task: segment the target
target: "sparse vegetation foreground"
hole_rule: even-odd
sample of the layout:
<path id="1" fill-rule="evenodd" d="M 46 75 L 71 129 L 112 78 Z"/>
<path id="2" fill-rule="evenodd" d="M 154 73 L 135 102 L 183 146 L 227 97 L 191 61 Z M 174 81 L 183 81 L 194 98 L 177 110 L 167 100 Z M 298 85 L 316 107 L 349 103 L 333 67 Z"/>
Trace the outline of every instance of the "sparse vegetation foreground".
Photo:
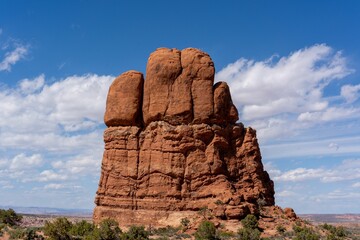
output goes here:
<path id="1" fill-rule="evenodd" d="M 97 225 L 85 220 L 72 222 L 65 217 L 61 217 L 57 218 L 52 221 L 46 221 L 44 227 L 21 227 L 22 216 L 11 209 L 6 210 L 0 209 L 0 239 L 9 239 L 40 240 L 44 239 L 57 240 L 122 240 L 161 239 L 161 240 L 170 239 L 218 240 L 227 239 L 250 240 L 270 239 L 277 240 L 285 239 L 304 240 L 325 240 L 360 239 L 360 237 L 341 226 L 335 226 L 328 224 L 318 225 L 320 226 L 304 225 L 299 223 L 292 226 L 292 230 L 288 230 L 283 226 L 277 226 L 275 230 L 277 235 L 269 238 L 261 238 L 261 230 L 258 225 L 258 220 L 256 216 L 249 214 L 242 220 L 237 232 L 230 232 L 223 229 L 221 225 L 217 227 L 212 221 L 204 220 L 199 223 L 197 227 L 193 229 L 189 228 L 191 222 L 187 219 L 181 219 L 179 227 L 149 228 L 142 226 L 131 226 L 125 230 L 121 229 L 116 221 L 109 219 L 104 220 Z"/>

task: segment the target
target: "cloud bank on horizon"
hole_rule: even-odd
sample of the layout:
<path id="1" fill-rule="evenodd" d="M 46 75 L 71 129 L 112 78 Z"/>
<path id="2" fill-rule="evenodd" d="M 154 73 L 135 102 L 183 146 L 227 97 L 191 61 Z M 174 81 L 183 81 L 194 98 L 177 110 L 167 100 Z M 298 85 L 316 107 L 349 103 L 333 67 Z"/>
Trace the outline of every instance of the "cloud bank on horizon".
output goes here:
<path id="1" fill-rule="evenodd" d="M 226 66 L 216 74 L 216 81 L 225 81 L 229 84 L 234 102 L 239 110 L 240 120 L 257 129 L 265 165 L 275 183 L 277 203 L 283 206 L 292 206 L 300 212 L 329 211 L 347 212 L 348 208 L 324 209 L 325 204 L 341 199 L 345 201 L 355 201 L 359 199 L 360 173 L 359 159 L 353 157 L 360 154 L 360 141 L 358 129 L 360 85 L 341 84 L 341 80 L 353 73 L 354 69 L 349 68 L 348 60 L 342 53 L 325 44 L 317 44 L 293 52 L 286 56 L 274 56 L 261 61 L 242 58 Z M 47 79 L 44 74 L 39 74 L 36 78 L 21 79 L 16 86 L 0 86 L 0 189 L 7 193 L 0 203 L 31 206 L 35 205 L 80 208 L 92 208 L 99 175 L 103 149 L 102 134 L 105 127 L 103 121 L 107 91 L 114 77 L 91 74 L 72 76 L 57 80 Z M 0 63 L 0 71 L 10 71 L 15 64 L 26 56 L 28 47 L 16 46 L 4 53 Z M 324 94 L 336 82 L 340 82 L 331 94 Z"/>

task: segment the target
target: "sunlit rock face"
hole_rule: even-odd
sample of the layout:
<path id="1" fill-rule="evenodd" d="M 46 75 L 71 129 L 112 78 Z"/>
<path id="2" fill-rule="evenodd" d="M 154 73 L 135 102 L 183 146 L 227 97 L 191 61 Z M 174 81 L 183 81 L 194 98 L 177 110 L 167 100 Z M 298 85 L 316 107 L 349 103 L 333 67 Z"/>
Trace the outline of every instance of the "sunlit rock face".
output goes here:
<path id="1" fill-rule="evenodd" d="M 109 90 L 104 120 L 108 128 L 104 132 L 105 148 L 102 163 L 100 180 L 95 202 L 94 219 L 96 223 L 105 218 L 114 218 L 122 225 L 140 224 L 153 225 L 168 225 L 173 223 L 172 219 L 179 219 L 195 214 L 201 209 L 207 208 L 215 217 L 223 219 L 240 219 L 250 213 L 259 213 L 259 202 L 269 206 L 274 205 L 274 186 L 262 164 L 260 151 L 256 136 L 256 131 L 251 128 L 245 128 L 242 123 L 238 123 L 238 112 L 232 101 L 228 85 L 224 82 L 219 82 L 214 85 L 214 64 L 209 55 L 197 49 L 189 48 L 183 50 L 160 48 L 151 54 L 148 60 L 145 80 L 142 73 L 134 71 L 125 72 L 115 79 Z"/>

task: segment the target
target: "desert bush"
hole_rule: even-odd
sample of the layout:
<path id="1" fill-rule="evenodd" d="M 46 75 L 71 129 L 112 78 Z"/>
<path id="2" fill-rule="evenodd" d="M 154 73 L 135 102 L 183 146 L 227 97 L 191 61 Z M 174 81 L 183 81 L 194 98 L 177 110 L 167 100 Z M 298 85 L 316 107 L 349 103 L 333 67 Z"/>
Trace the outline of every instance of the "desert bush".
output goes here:
<path id="1" fill-rule="evenodd" d="M 14 228 L 8 229 L 9 239 L 12 240 L 16 240 L 20 239 L 25 240 L 42 240 L 45 238 L 42 236 L 37 234 L 37 228 L 24 228 L 16 227 Z"/>
<path id="2" fill-rule="evenodd" d="M 52 222 L 46 221 L 43 230 L 45 235 L 49 237 L 49 239 L 56 240 L 71 240 L 71 236 L 70 231 L 72 228 L 72 224 L 67 218 L 63 217 L 61 217 Z"/>
<path id="3" fill-rule="evenodd" d="M 98 228 L 95 228 L 92 235 L 93 238 L 91 239 L 108 240 L 119 240 L 122 233 L 121 229 L 120 229 L 118 224 L 115 220 L 111 219 L 106 219 L 99 223 L 99 225 Z"/>
<path id="4" fill-rule="evenodd" d="M 284 234 L 286 232 L 286 228 L 285 227 L 281 225 L 277 225 L 276 229 L 277 231 L 277 233 L 282 234 Z"/>
<path id="5" fill-rule="evenodd" d="M 245 217 L 245 218 L 241 220 L 241 222 L 243 226 L 243 228 L 239 229 L 237 233 L 238 236 L 237 239 L 242 240 L 256 240 L 260 239 L 261 232 L 260 231 L 258 228 L 258 220 L 255 215 L 249 214 Z"/>
<path id="6" fill-rule="evenodd" d="M 15 226 L 18 225 L 21 220 L 22 220 L 22 216 L 18 214 L 12 209 L 11 208 L 7 210 L 1 209 L 0 210 L 0 225 L 1 223 L 6 224 L 11 226 Z"/>
<path id="7" fill-rule="evenodd" d="M 215 201 L 215 204 L 218 205 L 224 205 L 224 203 L 220 200 L 219 199 Z"/>
<path id="8" fill-rule="evenodd" d="M 25 233 L 24 229 L 20 228 L 12 228 L 14 229 L 9 229 L 8 233 L 10 237 L 9 239 L 13 240 L 14 239 L 23 239 L 25 235 Z"/>
<path id="9" fill-rule="evenodd" d="M 218 238 L 222 240 L 230 239 L 234 239 L 235 235 L 235 233 L 226 231 L 219 231 L 218 229 L 217 234 Z"/>
<path id="10" fill-rule="evenodd" d="M 261 233 L 258 228 L 253 229 L 249 228 L 241 228 L 243 229 L 239 229 L 237 233 L 238 234 L 238 238 L 236 239 L 243 240 L 259 240 L 260 238 Z"/>
<path id="11" fill-rule="evenodd" d="M 37 233 L 42 228 L 33 227 L 29 227 L 25 229 L 24 240 L 44 240 L 45 238 L 41 235 Z"/>
<path id="12" fill-rule="evenodd" d="M 74 224 L 73 224 L 70 230 L 70 234 L 72 237 L 72 239 L 82 239 L 87 236 L 91 236 L 92 235 L 95 228 L 95 225 L 84 220 L 81 221 Z"/>
<path id="13" fill-rule="evenodd" d="M 196 240 L 215 240 L 219 239 L 216 233 L 217 233 L 215 225 L 212 222 L 208 221 L 205 221 L 201 222 L 197 230 L 194 235 Z"/>
<path id="14" fill-rule="evenodd" d="M 149 239 L 149 235 L 150 235 L 148 231 L 146 231 L 144 226 L 131 226 L 127 232 L 123 234 L 122 239 L 127 240 L 144 240 Z"/>
<path id="15" fill-rule="evenodd" d="M 4 229 L 5 231 L 6 224 L 0 223 L 0 238 L 3 234 Z"/>
<path id="16" fill-rule="evenodd" d="M 257 217 L 251 214 L 248 214 L 245 218 L 241 220 L 241 222 L 244 228 L 251 229 L 257 229 L 258 227 L 258 219 L 256 218 Z"/>
<path id="17" fill-rule="evenodd" d="M 182 218 L 180 222 L 181 226 L 182 226 L 182 230 L 185 231 L 189 228 L 190 220 L 187 218 Z"/>
<path id="18" fill-rule="evenodd" d="M 344 239 L 348 234 L 343 226 L 338 226 L 338 227 L 324 223 L 326 224 L 322 225 L 321 226 L 321 227 L 329 232 L 329 234 L 327 236 L 327 240 L 337 240 Z"/>
<path id="19" fill-rule="evenodd" d="M 319 240 L 320 238 L 320 237 L 315 231 L 310 228 L 306 227 L 302 227 L 298 225 L 294 225 L 293 228 L 295 236 L 293 239 L 296 240 Z"/>
<path id="20" fill-rule="evenodd" d="M 174 228 L 176 227 L 166 226 L 168 227 L 158 228 L 151 231 L 151 234 L 156 235 L 163 237 L 169 237 L 177 234 L 177 233 L 181 228 L 182 227 Z"/>

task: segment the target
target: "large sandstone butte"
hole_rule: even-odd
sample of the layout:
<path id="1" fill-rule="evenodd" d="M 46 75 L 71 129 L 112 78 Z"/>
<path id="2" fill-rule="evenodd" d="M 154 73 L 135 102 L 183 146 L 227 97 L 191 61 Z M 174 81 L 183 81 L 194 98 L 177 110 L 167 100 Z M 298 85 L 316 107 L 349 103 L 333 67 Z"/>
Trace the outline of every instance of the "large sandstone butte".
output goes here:
<path id="1" fill-rule="evenodd" d="M 218 219 L 240 219 L 250 213 L 258 214 L 260 205 L 274 206 L 274 186 L 262 164 L 260 151 L 256 136 L 256 131 L 251 128 L 245 128 L 242 123 L 238 123 L 238 112 L 232 101 L 228 85 L 224 82 L 219 82 L 214 85 L 214 64 L 209 55 L 197 49 L 189 48 L 183 50 L 160 48 L 151 54 L 148 60 L 145 81 L 142 73 L 134 71 L 125 72 L 115 79 L 109 89 L 104 120 L 108 128 L 104 132 L 105 149 L 102 162 L 100 183 L 95 201 L 94 220 L 98 222 L 105 218 L 114 218 L 122 225 L 140 224 L 151 225 L 165 225 L 178 224 L 181 218 L 198 214 L 199 210 L 207 208 Z"/>

